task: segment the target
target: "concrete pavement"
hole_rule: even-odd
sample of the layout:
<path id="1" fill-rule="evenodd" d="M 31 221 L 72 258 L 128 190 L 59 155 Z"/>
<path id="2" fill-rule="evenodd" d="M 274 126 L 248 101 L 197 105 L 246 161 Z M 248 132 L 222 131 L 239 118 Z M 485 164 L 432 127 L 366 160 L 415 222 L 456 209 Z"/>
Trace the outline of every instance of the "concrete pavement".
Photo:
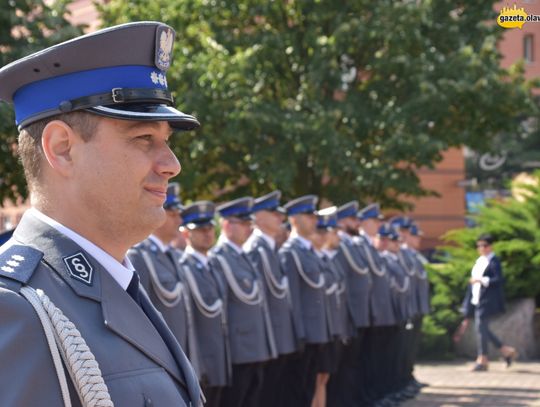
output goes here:
<path id="1" fill-rule="evenodd" d="M 419 381 L 430 384 L 415 399 L 402 404 L 403 407 L 450 407 L 473 406 L 509 407 L 534 406 L 540 407 L 540 362 L 517 362 L 508 369 L 503 362 L 491 362 L 488 372 L 469 372 L 473 366 L 473 362 L 450 362 L 448 363 L 430 363 L 417 365 L 415 369 L 415 376 Z"/>

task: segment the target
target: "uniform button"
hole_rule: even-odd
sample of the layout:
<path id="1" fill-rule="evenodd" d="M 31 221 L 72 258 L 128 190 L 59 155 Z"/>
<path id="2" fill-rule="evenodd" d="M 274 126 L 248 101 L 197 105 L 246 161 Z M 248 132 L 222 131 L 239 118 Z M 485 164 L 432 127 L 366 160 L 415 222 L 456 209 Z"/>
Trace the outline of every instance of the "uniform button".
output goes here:
<path id="1" fill-rule="evenodd" d="M 144 397 L 145 402 L 144 406 L 147 407 L 152 407 L 154 406 L 152 401 L 149 397 L 145 396 Z"/>

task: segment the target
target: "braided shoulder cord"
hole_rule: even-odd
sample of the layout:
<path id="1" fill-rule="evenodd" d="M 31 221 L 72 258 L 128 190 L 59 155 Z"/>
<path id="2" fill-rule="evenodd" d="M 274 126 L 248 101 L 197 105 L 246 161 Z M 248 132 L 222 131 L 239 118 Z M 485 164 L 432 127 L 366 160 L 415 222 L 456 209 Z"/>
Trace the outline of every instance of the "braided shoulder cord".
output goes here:
<path id="1" fill-rule="evenodd" d="M 152 286 L 155 293 L 162 303 L 167 307 L 171 308 L 176 306 L 182 299 L 183 285 L 181 282 L 177 282 L 173 290 L 169 290 L 162 285 L 160 281 L 153 263 L 147 251 L 141 250 L 141 254 L 146 265 L 149 271 L 150 277 L 152 281 Z"/>
<path id="2" fill-rule="evenodd" d="M 312 281 L 306 274 L 303 268 L 300 260 L 298 256 L 298 255 L 294 249 L 291 249 L 291 253 L 293 257 L 296 267 L 299 273 L 302 278 L 308 285 L 309 286 L 314 289 L 321 289 L 325 284 L 325 279 L 323 274 L 321 273 L 319 276 L 319 281 L 317 282 Z"/>
<path id="3" fill-rule="evenodd" d="M 207 318 L 214 318 L 221 314 L 223 310 L 223 301 L 219 298 L 212 304 L 210 305 L 205 302 L 200 291 L 197 283 L 193 275 L 191 270 L 187 266 L 183 266 L 185 277 L 192 294 L 193 299 L 195 304 L 201 313 L 203 315 Z"/>
<path id="4" fill-rule="evenodd" d="M 370 248 L 365 244 L 360 246 L 364 251 L 366 254 L 366 256 L 370 265 L 371 269 L 377 276 L 382 277 L 386 274 L 386 271 L 384 265 L 381 265 L 381 268 L 377 267 L 372 256 Z"/>
<path id="5" fill-rule="evenodd" d="M 412 265 L 407 262 L 407 253 L 402 250 L 399 250 L 397 254 L 398 260 L 402 267 L 409 276 L 413 276 L 417 273 L 416 268 L 415 262 L 413 260 Z"/>
<path id="6" fill-rule="evenodd" d="M 347 245 L 343 242 L 341 242 L 340 245 L 343 251 L 345 257 L 348 263 L 353 270 L 354 271 L 358 274 L 363 275 L 367 274 L 370 270 L 367 268 L 362 268 L 358 266 L 352 257 L 352 256 Z"/>
<path id="7" fill-rule="evenodd" d="M 281 282 L 277 281 L 271 270 L 269 260 L 266 253 L 262 247 L 258 247 L 258 251 L 261 257 L 263 266 L 263 273 L 270 291 L 275 298 L 281 299 L 285 298 L 288 294 L 289 290 L 288 280 L 286 276 L 283 276 Z"/>
<path id="8" fill-rule="evenodd" d="M 223 271 L 225 277 L 232 291 L 237 298 L 242 302 L 248 305 L 255 305 L 259 304 L 263 301 L 263 297 L 260 293 L 259 282 L 255 280 L 253 286 L 251 293 L 245 293 L 239 285 L 227 261 L 224 257 L 220 255 L 216 255 L 216 258 L 220 264 Z"/>
<path id="9" fill-rule="evenodd" d="M 57 356 L 59 352 L 65 364 L 84 407 L 110 407 L 114 406 L 95 357 L 87 345 L 84 339 L 74 325 L 50 299 L 40 290 L 35 290 L 27 286 L 21 289 L 21 294 L 29 301 L 36 311 L 45 330 L 61 386 L 65 406 L 71 406 L 70 401 L 66 402 L 66 393 L 69 400 L 69 395 L 64 371 L 59 372 Z M 51 331 L 54 336 L 54 346 L 49 339 Z"/>

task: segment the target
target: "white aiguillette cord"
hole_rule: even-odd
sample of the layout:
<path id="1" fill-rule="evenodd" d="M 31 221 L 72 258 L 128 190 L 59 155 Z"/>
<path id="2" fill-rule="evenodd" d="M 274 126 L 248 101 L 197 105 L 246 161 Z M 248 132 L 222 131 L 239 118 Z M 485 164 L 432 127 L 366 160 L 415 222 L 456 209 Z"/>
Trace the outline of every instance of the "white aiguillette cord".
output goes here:
<path id="1" fill-rule="evenodd" d="M 63 359 L 80 398 L 83 407 L 115 407 L 113 403 L 95 357 L 87 345 L 84 339 L 71 321 L 52 302 L 40 289 L 36 290 L 25 285 L 20 292 L 29 302 L 35 310 L 43 327 L 53 360 L 60 385 L 65 407 L 71 407 L 71 401 L 66 376 L 62 364 Z"/>

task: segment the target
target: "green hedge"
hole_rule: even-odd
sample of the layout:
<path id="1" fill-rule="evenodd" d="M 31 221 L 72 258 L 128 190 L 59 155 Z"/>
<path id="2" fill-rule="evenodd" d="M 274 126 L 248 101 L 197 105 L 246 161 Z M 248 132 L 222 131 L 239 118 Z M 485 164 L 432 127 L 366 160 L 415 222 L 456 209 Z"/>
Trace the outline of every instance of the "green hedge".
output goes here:
<path id="1" fill-rule="evenodd" d="M 452 335 L 462 318 L 459 311 L 464 293 L 470 276 L 470 271 L 478 255 L 475 246 L 476 238 L 483 233 L 490 233 L 495 238 L 494 251 L 501 258 L 505 280 L 505 291 L 507 300 L 526 297 L 539 298 L 540 292 L 540 171 L 532 175 L 535 185 L 517 184 L 522 191 L 520 200 L 514 197 L 499 201 L 491 201 L 485 206 L 481 208 L 478 215 L 474 217 L 477 227 L 452 230 L 444 236 L 445 246 L 439 248 L 444 255 L 444 263 L 429 265 L 429 276 L 432 286 L 432 313 L 424 319 L 422 350 L 421 355 L 430 358 L 447 358 L 453 355 Z"/>

